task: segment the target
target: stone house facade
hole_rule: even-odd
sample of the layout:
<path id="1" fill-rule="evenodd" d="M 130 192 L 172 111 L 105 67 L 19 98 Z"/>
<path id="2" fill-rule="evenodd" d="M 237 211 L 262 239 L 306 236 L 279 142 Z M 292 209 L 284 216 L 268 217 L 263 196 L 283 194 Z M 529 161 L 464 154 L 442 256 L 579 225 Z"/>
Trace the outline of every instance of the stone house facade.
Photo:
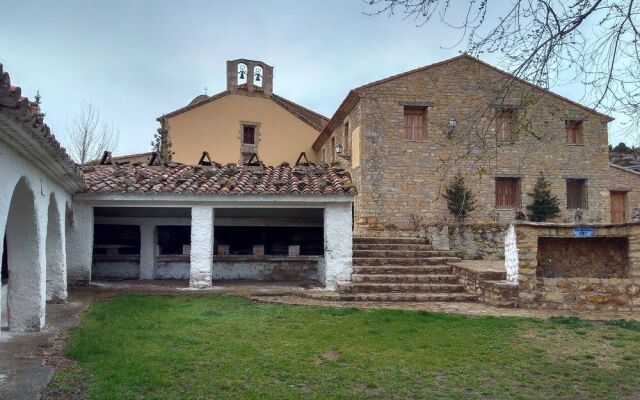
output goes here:
<path id="1" fill-rule="evenodd" d="M 558 221 L 573 221 L 576 209 L 580 208 L 585 222 L 610 222 L 613 173 L 627 175 L 627 191 L 640 186 L 630 175 L 609 166 L 607 125 L 611 118 L 553 93 L 520 80 L 468 55 L 462 56 L 377 81 L 351 90 L 313 145 L 321 160 L 336 163 L 348 169 L 358 190 L 354 208 L 354 228 L 356 232 L 417 231 L 421 226 L 442 224 L 452 220 L 442 193 L 455 174 L 461 173 L 475 196 L 477 206 L 465 222 L 471 224 L 505 224 L 512 220 L 516 210 L 525 208 L 531 200 L 528 195 L 541 172 L 550 183 L 552 192 L 560 199 L 561 211 Z M 342 146 L 342 154 L 334 154 L 336 145 Z M 626 207 L 636 199 L 629 196 Z"/>

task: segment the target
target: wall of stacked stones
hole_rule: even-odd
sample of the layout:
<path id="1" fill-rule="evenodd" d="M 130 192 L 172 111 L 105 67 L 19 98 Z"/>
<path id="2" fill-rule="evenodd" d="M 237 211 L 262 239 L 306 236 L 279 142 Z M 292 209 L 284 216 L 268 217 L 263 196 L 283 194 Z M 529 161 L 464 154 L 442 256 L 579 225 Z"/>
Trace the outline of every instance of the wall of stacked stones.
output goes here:
<path id="1" fill-rule="evenodd" d="M 449 248 L 457 253 L 457 255 L 463 259 L 476 259 L 495 260 L 504 259 L 504 245 L 505 235 L 508 225 L 502 224 L 480 223 L 478 224 L 471 224 L 449 225 L 448 230 Z"/>
<path id="2" fill-rule="evenodd" d="M 574 225 L 544 224 L 517 224 L 516 231 L 519 265 L 519 306 L 525 308 L 567 309 L 574 310 L 607 310 L 630 311 L 640 310 L 640 224 L 610 225 L 598 225 L 592 226 L 595 243 L 601 238 L 628 238 L 628 264 L 623 274 L 612 272 L 612 278 L 605 278 L 596 276 L 602 274 L 602 266 L 596 266 L 584 261 L 580 277 L 566 277 L 562 276 L 552 277 L 541 277 L 541 255 L 538 251 L 539 238 L 584 240 L 586 239 L 574 238 Z"/>
<path id="3" fill-rule="evenodd" d="M 417 220 L 427 223 L 442 223 L 450 217 L 442 194 L 446 185 L 456 173 L 462 173 L 476 197 L 477 209 L 466 219 L 468 223 L 505 223 L 513 219 L 514 211 L 495 209 L 495 176 L 520 177 L 523 207 L 531 201 L 528 195 L 541 171 L 551 183 L 551 190 L 560 200 L 562 211 L 558 221 L 573 221 L 574 211 L 566 208 L 566 178 L 587 178 L 589 206 L 584 212 L 585 220 L 591 222 L 608 222 L 610 217 L 608 147 L 606 125 L 598 115 L 542 91 L 535 91 L 523 84 L 514 84 L 511 93 L 501 105 L 525 105 L 517 111 L 518 119 L 515 143 L 504 144 L 496 143 L 493 96 L 504 83 L 504 76 L 492 69 L 467 59 L 462 59 L 365 89 L 360 103 L 361 161 L 357 185 L 359 193 L 356 202 L 356 231 L 412 230 Z M 404 108 L 406 104 L 428 104 L 428 126 L 425 140 L 409 141 L 404 139 Z M 584 145 L 566 145 L 565 120 L 583 119 Z M 457 119 L 457 126 L 449 136 L 448 120 Z"/>
<path id="4" fill-rule="evenodd" d="M 331 138 L 335 137 L 337 142 L 342 144 L 344 148 L 350 149 L 347 153 L 348 159 L 336 156 L 336 160 L 334 164 L 338 167 L 346 169 L 351 175 L 353 183 L 359 192 L 362 185 L 362 170 L 360 165 L 353 166 L 353 159 L 354 137 L 353 132 L 357 130 L 362 132 L 361 125 L 361 106 L 359 101 L 351 111 L 338 123 L 337 128 L 333 131 L 331 135 L 320 149 L 320 155 L 324 151 L 329 161 L 331 159 L 330 155 L 336 150 L 331 145 Z M 356 196 L 354 200 L 354 221 L 360 221 L 365 222 L 362 216 L 361 196 Z M 347 136 L 348 146 L 343 143 L 344 137 L 344 129 L 347 122 L 350 131 Z M 360 141 L 360 154 L 362 154 L 362 144 Z"/>

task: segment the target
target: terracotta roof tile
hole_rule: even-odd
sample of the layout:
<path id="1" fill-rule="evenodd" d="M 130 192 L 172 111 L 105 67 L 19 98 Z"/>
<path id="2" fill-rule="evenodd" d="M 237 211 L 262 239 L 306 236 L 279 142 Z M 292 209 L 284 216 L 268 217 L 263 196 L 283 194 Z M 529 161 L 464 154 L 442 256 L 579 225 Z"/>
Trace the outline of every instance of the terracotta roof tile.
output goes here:
<path id="1" fill-rule="evenodd" d="M 149 166 L 138 164 L 116 166 L 112 165 L 82 166 L 81 170 L 86 185 L 85 192 L 94 193 L 168 193 L 212 195 L 233 194 L 243 195 L 250 194 L 304 194 L 357 194 L 349 173 L 344 170 L 332 168 L 328 165 L 291 166 L 284 164 L 274 167 L 263 167 L 241 166 L 233 164 L 222 165 L 215 163 L 211 166 L 197 166 L 174 163 L 170 163 L 163 166 Z"/>
<path id="2" fill-rule="evenodd" d="M 21 96 L 21 88 L 17 86 L 11 86 L 10 77 L 8 73 L 3 71 L 3 66 L 0 62 L 0 112 L 10 115 L 25 127 L 24 131 L 29 133 L 52 157 L 66 172 L 77 183 L 81 183 L 77 166 L 71 159 L 64 148 L 62 147 L 43 120 L 43 116 L 38 105 Z"/>

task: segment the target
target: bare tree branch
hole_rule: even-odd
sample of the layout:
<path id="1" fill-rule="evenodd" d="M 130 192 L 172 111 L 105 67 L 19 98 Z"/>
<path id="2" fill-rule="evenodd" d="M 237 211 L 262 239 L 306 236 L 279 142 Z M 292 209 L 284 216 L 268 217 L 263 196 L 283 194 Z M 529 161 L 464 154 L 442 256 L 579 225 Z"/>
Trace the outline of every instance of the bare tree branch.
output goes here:
<path id="1" fill-rule="evenodd" d="M 460 35 L 456 41 L 455 47 L 466 41 L 465 50 L 473 55 L 493 54 L 498 56 L 500 65 L 515 76 L 547 88 L 556 85 L 569 83 L 581 85 L 584 94 L 578 100 L 607 113 L 615 112 L 628 116 L 629 120 L 622 128 L 623 133 L 640 135 L 640 29 L 640 0 L 514 0 L 507 6 L 495 0 L 469 0 L 456 3 L 446 0 L 366 0 L 369 6 L 368 15 L 401 15 L 403 19 L 412 19 L 416 26 L 439 22 L 451 29 L 458 31 Z"/>
<path id="2" fill-rule="evenodd" d="M 67 121 L 67 134 L 69 145 L 68 147 L 70 154 L 75 161 L 81 164 L 98 159 L 104 151 L 109 151 L 113 152 L 117 147 L 119 139 L 119 132 L 111 125 L 101 121 L 99 110 L 91 103 L 85 103 L 79 111 Z"/>

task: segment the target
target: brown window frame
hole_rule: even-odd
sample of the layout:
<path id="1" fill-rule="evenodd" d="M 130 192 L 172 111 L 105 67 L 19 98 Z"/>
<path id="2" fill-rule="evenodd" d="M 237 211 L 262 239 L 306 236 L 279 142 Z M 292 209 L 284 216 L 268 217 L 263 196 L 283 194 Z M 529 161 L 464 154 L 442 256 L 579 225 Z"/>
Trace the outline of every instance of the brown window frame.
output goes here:
<path id="1" fill-rule="evenodd" d="M 566 120 L 565 122 L 566 140 L 566 144 L 571 145 L 584 145 L 583 128 L 583 120 Z"/>
<path id="2" fill-rule="evenodd" d="M 427 134 L 428 116 L 428 107 L 405 106 L 403 110 L 404 120 L 403 139 L 409 141 L 420 141 L 425 140 Z"/>
<path id="3" fill-rule="evenodd" d="M 495 119 L 496 129 L 496 139 L 498 143 L 515 143 L 515 131 L 514 122 L 516 110 L 509 108 L 502 108 L 500 109 L 496 109 Z M 505 135 L 505 129 L 508 132 Z"/>
<path id="4" fill-rule="evenodd" d="M 502 209 L 506 210 L 513 209 L 517 209 L 521 208 L 521 178 L 517 177 L 495 177 L 495 205 L 496 209 Z M 504 193 L 507 184 L 515 186 L 512 191 L 512 201 L 509 201 Z"/>
<path id="5" fill-rule="evenodd" d="M 242 141 L 243 144 L 250 145 L 256 145 L 256 125 L 247 124 L 243 124 Z M 251 133 L 251 138 L 252 138 L 251 142 L 247 141 L 247 128 L 251 128 L 252 132 Z"/>
<path id="6" fill-rule="evenodd" d="M 566 202 L 567 209 L 588 209 L 588 183 L 587 179 L 581 178 L 566 178 L 566 192 L 567 204 Z M 581 192 L 578 194 L 571 192 L 577 189 Z"/>

